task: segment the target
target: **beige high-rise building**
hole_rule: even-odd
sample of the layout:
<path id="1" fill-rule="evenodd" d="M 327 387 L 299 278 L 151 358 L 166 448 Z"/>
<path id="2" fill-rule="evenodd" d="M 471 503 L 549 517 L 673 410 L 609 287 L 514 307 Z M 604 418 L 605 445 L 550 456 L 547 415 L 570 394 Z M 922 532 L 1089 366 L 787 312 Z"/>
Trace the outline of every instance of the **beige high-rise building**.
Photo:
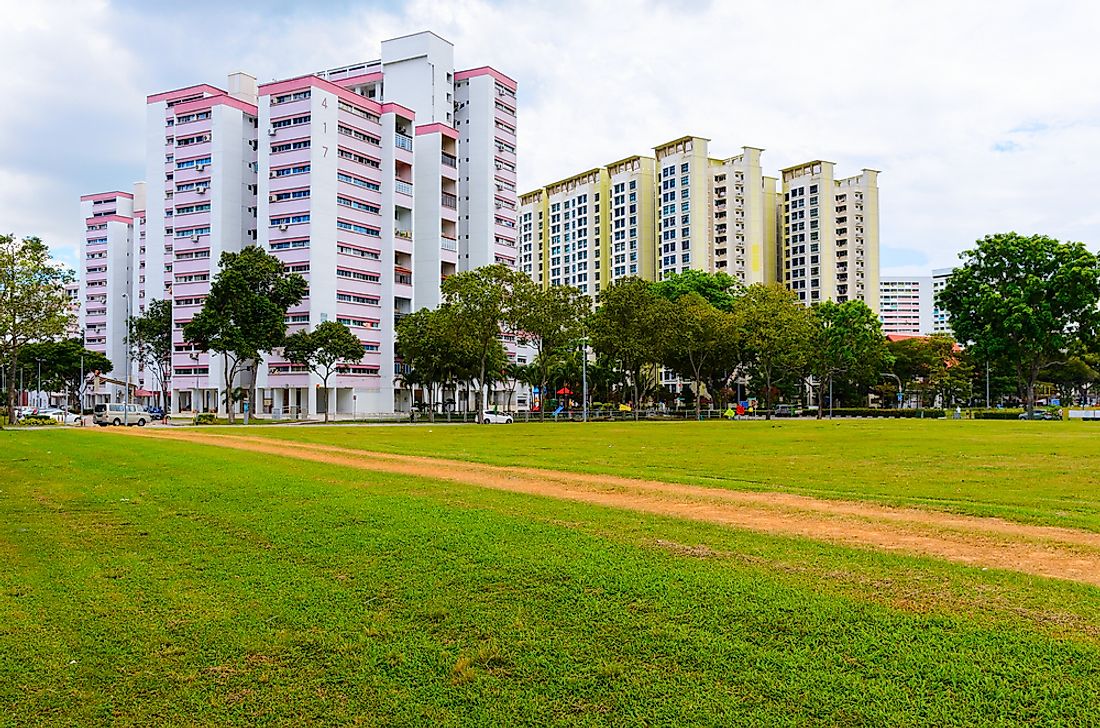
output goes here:
<path id="1" fill-rule="evenodd" d="M 863 300 L 876 314 L 879 309 L 879 235 L 877 170 L 864 169 L 860 175 L 839 179 L 834 177 L 834 163 L 816 160 L 782 170 L 783 213 L 781 222 L 782 240 L 782 281 L 808 305 L 826 300 Z"/>
<path id="2" fill-rule="evenodd" d="M 688 270 L 727 273 L 743 284 L 783 282 L 808 305 L 823 300 L 863 300 L 877 313 L 879 292 L 877 171 L 867 170 L 852 178 L 834 179 L 832 162 L 816 161 L 782 170 L 782 192 L 779 178 L 764 175 L 760 148 L 743 146 L 741 154 L 723 159 L 709 156 L 709 139 L 686 135 L 655 147 L 653 156 L 633 156 L 577 174 L 520 196 L 519 216 L 519 267 L 541 285 L 573 285 L 594 298 L 611 282 L 630 275 L 653 281 Z"/>

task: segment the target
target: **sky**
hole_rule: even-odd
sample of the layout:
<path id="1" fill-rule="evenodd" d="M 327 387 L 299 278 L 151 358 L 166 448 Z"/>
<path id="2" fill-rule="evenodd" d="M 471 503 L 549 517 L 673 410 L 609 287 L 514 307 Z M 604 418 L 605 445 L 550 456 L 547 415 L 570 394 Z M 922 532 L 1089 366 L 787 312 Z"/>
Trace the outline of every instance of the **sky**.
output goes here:
<path id="1" fill-rule="evenodd" d="M 1100 179 L 1100 3 L 1083 0 L 872 1 L 668 2 L 653 0 L 522 2 L 459 0 L 265 2 L 193 0 L 187 3 L 90 0 L 0 0 L 0 99 L 0 232 L 43 237 L 60 258 L 73 265 L 82 233 L 78 197 L 89 192 L 128 188 L 143 175 L 145 95 L 203 81 L 223 88 L 227 73 L 243 69 L 263 82 L 379 57 L 382 39 L 429 29 L 454 43 L 457 68 L 491 65 L 519 81 L 519 183 L 523 191 L 632 154 L 651 154 L 653 146 L 686 134 L 708 137 L 712 156 L 733 156 L 744 146 L 763 147 L 765 174 L 814 158 L 835 161 L 839 177 L 879 169 L 882 275 L 920 275 L 955 264 L 958 254 L 986 234 L 1008 231 L 1043 234 L 1100 248 Z"/>

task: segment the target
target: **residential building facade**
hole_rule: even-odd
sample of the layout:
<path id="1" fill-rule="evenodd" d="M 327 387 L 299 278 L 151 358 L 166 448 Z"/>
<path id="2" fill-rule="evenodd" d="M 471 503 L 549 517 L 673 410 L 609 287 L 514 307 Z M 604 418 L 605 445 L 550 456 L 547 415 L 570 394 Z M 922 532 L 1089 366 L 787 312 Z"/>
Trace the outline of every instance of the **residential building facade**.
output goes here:
<path id="1" fill-rule="evenodd" d="M 882 278 L 879 285 L 879 313 L 883 334 L 927 335 L 933 333 L 933 312 L 932 277 L 896 277 Z"/>
<path id="2" fill-rule="evenodd" d="M 949 335 L 953 333 L 950 325 L 948 312 L 938 305 L 937 297 L 944 288 L 955 268 L 933 269 L 931 280 L 933 302 L 932 309 L 932 333 Z"/>
<path id="3" fill-rule="evenodd" d="M 782 282 L 808 305 L 818 301 L 860 299 L 878 311 L 878 173 L 870 169 L 850 178 L 834 179 L 832 163 L 817 161 L 782 170 L 782 178 L 764 175 L 761 148 L 743 146 L 741 154 L 726 158 L 709 156 L 709 139 L 687 135 L 656 147 L 652 157 L 636 156 L 589 170 L 522 195 L 519 209 L 519 268 L 543 285 L 573 285 L 597 299 L 601 289 L 620 277 L 637 276 L 653 281 L 688 270 L 726 273 L 743 284 Z"/>
<path id="4" fill-rule="evenodd" d="M 861 300 L 877 313 L 879 308 L 879 236 L 877 171 L 866 169 L 859 175 L 836 180 L 833 162 L 817 160 L 782 170 L 782 281 L 807 305 L 826 300 L 838 301 Z"/>
<path id="5" fill-rule="evenodd" d="M 382 42 L 381 59 L 260 85 L 248 73 L 231 74 L 224 89 L 204 83 L 147 97 L 146 186 L 142 209 L 124 208 L 130 247 L 122 247 L 136 266 L 127 280 L 136 312 L 158 297 L 173 300 L 172 411 L 224 411 L 224 390 L 232 385 L 256 392 L 251 411 L 276 416 L 316 416 L 324 411 L 355 416 L 408 410 L 412 403 L 399 378 L 406 369 L 394 352 L 395 325 L 403 315 L 439 304 L 441 280 L 457 272 L 493 263 L 517 265 L 516 192 L 516 82 L 490 66 L 455 71 L 451 43 L 427 31 Z M 183 327 L 201 310 L 222 254 L 256 243 L 308 280 L 308 295 L 286 317 L 291 332 L 332 320 L 345 324 L 364 344 L 362 360 L 342 363 L 324 390 L 319 376 L 273 352 L 265 361 L 253 363 L 235 382 L 224 382 L 224 361 L 183 338 Z M 107 310 L 88 320 L 107 326 Z M 518 357 L 515 342 L 504 342 L 511 357 Z"/>

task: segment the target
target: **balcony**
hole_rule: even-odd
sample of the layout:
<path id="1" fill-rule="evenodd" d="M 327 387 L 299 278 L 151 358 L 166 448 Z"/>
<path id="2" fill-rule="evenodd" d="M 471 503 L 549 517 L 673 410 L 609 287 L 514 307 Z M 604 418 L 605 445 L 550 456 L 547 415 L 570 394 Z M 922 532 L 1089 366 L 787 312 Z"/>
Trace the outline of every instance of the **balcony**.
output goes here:
<path id="1" fill-rule="evenodd" d="M 441 152 L 441 163 L 445 166 L 453 168 L 457 168 L 457 157 L 453 155 L 443 152 Z"/>
<path id="2" fill-rule="evenodd" d="M 452 251 L 452 252 L 457 251 L 457 239 L 443 236 L 441 240 L 441 247 L 443 250 Z"/>
<path id="3" fill-rule="evenodd" d="M 441 192 L 441 206 L 452 209 L 457 209 L 457 196 L 446 192 Z"/>
<path id="4" fill-rule="evenodd" d="M 395 192 L 411 196 L 413 195 L 413 185 L 410 183 L 399 179 L 395 179 Z"/>
<path id="5" fill-rule="evenodd" d="M 404 285 L 412 285 L 412 277 L 411 273 L 395 272 L 394 279 L 395 284 Z"/>
<path id="6" fill-rule="evenodd" d="M 413 150 L 413 139 L 409 136 L 395 131 L 395 143 L 396 147 L 412 152 Z"/>
<path id="7" fill-rule="evenodd" d="M 414 237 L 411 230 L 404 230 L 398 229 L 394 231 L 395 238 L 396 237 L 410 240 Z"/>

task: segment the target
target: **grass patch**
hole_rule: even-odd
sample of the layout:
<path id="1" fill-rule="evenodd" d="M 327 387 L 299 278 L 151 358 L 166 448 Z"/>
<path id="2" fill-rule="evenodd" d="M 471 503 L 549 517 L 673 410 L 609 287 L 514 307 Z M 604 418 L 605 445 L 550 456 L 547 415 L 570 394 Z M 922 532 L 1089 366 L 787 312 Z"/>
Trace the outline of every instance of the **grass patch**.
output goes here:
<path id="1" fill-rule="evenodd" d="M 776 491 L 922 507 L 981 516 L 996 516 L 1022 522 L 1100 530 L 1100 440 L 1092 427 L 1078 422 L 964 421 L 792 421 L 605 423 L 591 426 L 520 424 L 510 426 L 267 428 L 261 436 L 373 450 L 451 458 L 480 462 L 621 475 L 743 490 Z"/>
<path id="2" fill-rule="evenodd" d="M 335 723 L 467 725 L 543 723 L 964 725 L 998 723 L 1074 724 L 1091 721 L 1100 689 L 1100 592 L 1086 586 L 864 551 L 422 479 L 406 478 L 174 442 L 119 440 L 92 432 L 0 432 L 0 662 L 0 713 L 14 724 Z M 467 428 L 492 441 L 509 428 Z M 363 438 L 385 428 L 358 428 Z"/>

